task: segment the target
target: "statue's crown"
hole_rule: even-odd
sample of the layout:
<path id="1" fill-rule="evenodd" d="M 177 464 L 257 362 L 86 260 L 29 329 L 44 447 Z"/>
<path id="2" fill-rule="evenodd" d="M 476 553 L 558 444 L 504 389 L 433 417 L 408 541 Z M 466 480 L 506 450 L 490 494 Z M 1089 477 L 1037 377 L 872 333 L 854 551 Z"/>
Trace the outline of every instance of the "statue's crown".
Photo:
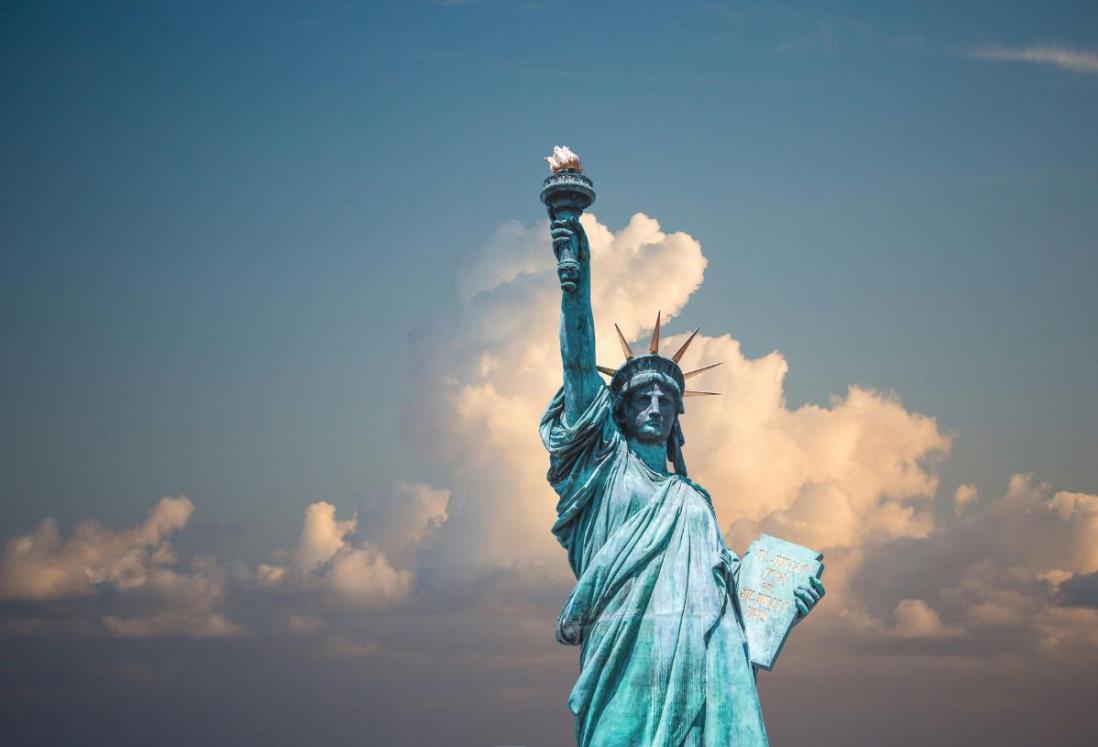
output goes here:
<path id="1" fill-rule="evenodd" d="M 712 364 L 684 373 L 678 363 L 700 329 L 695 329 L 678 350 L 670 358 L 659 355 L 660 330 L 661 316 L 658 312 L 647 354 L 636 356 L 633 352 L 617 324 L 614 325 L 626 360 L 619 368 L 613 369 L 597 365 L 599 371 L 611 377 L 609 388 L 615 398 L 619 397 L 627 391 L 631 382 L 641 373 L 648 372 L 666 377 L 677 385 L 679 394 L 683 397 L 720 394 L 715 392 L 686 389 L 686 380 L 696 375 L 720 365 L 721 363 Z M 680 413 L 682 403 L 680 398 Z"/>

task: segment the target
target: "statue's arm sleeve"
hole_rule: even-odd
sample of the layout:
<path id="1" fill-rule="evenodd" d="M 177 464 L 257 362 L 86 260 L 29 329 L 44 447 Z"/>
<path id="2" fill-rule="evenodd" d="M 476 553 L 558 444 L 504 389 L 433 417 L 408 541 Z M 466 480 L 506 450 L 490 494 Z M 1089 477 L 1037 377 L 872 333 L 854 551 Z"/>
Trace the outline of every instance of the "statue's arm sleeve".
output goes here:
<path id="1" fill-rule="evenodd" d="M 557 508 L 558 517 L 553 529 L 559 540 L 567 547 L 571 526 L 576 519 L 602 491 L 606 484 L 624 442 L 612 416 L 611 398 L 605 385 L 600 382 L 600 387 L 586 407 L 573 422 L 567 422 L 564 416 L 564 390 L 558 391 L 543 417 L 540 429 L 542 440 L 549 454 L 550 462 L 547 479 L 559 497 Z"/>
<path id="2" fill-rule="evenodd" d="M 594 322 L 591 302 L 590 251 L 586 234 L 581 224 L 577 220 L 572 227 L 579 246 L 575 256 L 582 267 L 574 292 L 563 292 L 561 300 L 560 335 L 560 345 L 563 368 L 563 402 L 567 422 L 572 423 L 587 409 L 604 385 L 596 367 Z"/>

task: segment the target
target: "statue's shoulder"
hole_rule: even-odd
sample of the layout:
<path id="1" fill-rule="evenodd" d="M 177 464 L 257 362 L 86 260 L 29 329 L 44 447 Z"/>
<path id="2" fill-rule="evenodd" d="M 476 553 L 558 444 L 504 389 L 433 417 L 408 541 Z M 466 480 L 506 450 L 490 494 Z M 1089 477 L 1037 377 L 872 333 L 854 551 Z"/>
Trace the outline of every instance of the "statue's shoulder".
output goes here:
<path id="1" fill-rule="evenodd" d="M 676 474 L 672 476 L 681 481 L 686 486 L 694 490 L 702 496 L 706 502 L 712 506 L 712 500 L 708 491 L 701 485 L 687 476 L 679 475 Z"/>

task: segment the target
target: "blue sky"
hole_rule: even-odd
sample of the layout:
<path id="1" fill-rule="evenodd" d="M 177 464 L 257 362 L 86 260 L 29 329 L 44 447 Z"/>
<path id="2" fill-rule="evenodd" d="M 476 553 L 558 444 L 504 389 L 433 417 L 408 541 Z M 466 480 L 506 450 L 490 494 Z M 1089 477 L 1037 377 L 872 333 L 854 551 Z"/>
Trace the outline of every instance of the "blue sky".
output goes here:
<path id="1" fill-rule="evenodd" d="M 898 395 L 907 411 L 932 416 L 953 446 L 935 467 L 934 513 L 941 526 L 952 526 L 955 488 L 973 484 L 984 501 L 1004 493 L 1014 473 L 1032 473 L 1063 491 L 1098 491 L 1098 295 L 1098 15 L 1092 3 L 921 3 L 908 8 L 882 3 L 396 3 L 259 3 L 7 4 L 0 11 L 0 157 L 4 176 L 0 231 L 0 492 L 2 537 L 24 535 L 49 516 L 66 532 L 81 518 L 120 528 L 138 524 L 162 495 L 187 495 L 198 509 L 180 545 L 254 566 L 297 541 L 305 505 L 324 500 L 346 517 L 373 490 L 398 480 L 447 487 L 453 466 L 418 442 L 409 409 L 422 396 L 425 332 L 462 316 L 454 278 L 506 220 L 533 227 L 544 217 L 537 195 L 551 146 L 565 143 L 579 152 L 599 191 L 594 215 L 615 232 L 640 211 L 698 240 L 708 261 L 704 282 L 669 329 L 731 333 L 751 360 L 778 349 L 790 367 L 783 386 L 789 409 L 845 397 L 849 384 Z"/>

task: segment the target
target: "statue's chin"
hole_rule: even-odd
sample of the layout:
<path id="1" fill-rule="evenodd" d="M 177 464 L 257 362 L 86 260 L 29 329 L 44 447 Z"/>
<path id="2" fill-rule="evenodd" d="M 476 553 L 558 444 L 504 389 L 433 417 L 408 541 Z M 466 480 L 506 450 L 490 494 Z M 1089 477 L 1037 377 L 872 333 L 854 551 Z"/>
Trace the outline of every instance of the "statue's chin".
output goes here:
<path id="1" fill-rule="evenodd" d="M 665 442 L 668 436 L 660 431 L 643 428 L 631 434 L 632 438 L 641 443 L 648 445 L 653 445 Z"/>

